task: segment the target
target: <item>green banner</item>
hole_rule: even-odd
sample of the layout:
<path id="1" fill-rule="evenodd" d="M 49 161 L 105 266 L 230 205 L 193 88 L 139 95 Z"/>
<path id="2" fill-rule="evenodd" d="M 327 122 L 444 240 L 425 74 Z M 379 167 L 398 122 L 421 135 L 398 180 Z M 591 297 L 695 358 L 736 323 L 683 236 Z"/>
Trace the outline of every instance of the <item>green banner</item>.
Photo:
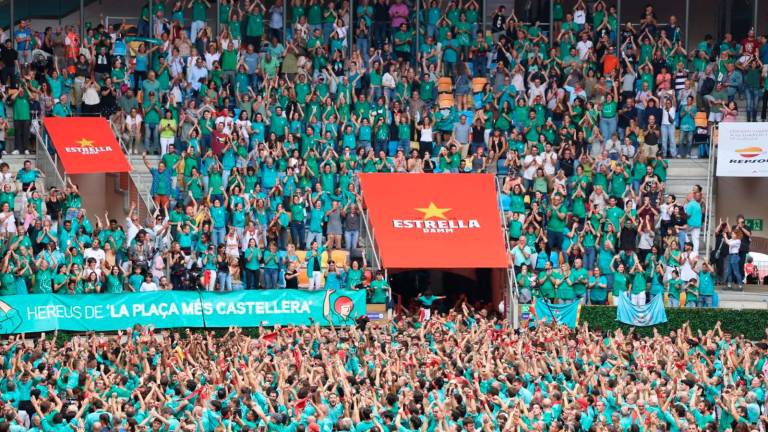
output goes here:
<path id="1" fill-rule="evenodd" d="M 144 326 L 150 325 L 156 328 L 169 328 L 188 327 L 192 328 L 249 327 L 283 325 L 309 325 L 313 323 L 342 326 L 354 324 L 356 318 L 366 314 L 365 291 L 343 290 L 315 291 L 283 290 L 261 290 L 223 293 L 166 291 L 146 293 L 98 294 L 74 295 L 44 294 L 0 296 L 0 334 L 7 334 L 58 330 L 79 331 L 112 331 L 124 329 L 138 324 Z"/>

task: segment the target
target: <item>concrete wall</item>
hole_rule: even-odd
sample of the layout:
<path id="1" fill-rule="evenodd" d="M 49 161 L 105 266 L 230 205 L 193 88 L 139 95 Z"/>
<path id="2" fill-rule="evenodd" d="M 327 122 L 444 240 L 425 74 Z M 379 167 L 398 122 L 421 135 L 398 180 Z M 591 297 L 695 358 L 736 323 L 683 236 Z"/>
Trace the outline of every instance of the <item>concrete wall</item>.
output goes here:
<path id="1" fill-rule="evenodd" d="M 95 223 L 95 217 L 98 216 L 103 219 L 104 212 L 108 210 L 110 218 L 114 218 L 121 222 L 125 217 L 127 208 L 130 204 L 127 197 L 127 193 L 118 190 L 116 184 L 117 174 L 80 174 L 70 176 L 72 180 L 78 187 L 83 198 L 83 205 L 91 219 L 91 223 Z"/>
<path id="2" fill-rule="evenodd" d="M 733 224 L 737 215 L 741 214 L 747 219 L 763 219 L 764 223 L 768 223 L 768 206 L 765 201 L 765 197 L 768 197 L 768 178 L 739 178 L 721 177 L 716 179 L 716 219 L 713 224 L 713 229 L 721 217 L 724 221 L 728 217 Z M 764 226 L 764 230 L 760 232 L 753 232 L 752 250 L 756 252 L 768 253 L 768 227 Z"/>

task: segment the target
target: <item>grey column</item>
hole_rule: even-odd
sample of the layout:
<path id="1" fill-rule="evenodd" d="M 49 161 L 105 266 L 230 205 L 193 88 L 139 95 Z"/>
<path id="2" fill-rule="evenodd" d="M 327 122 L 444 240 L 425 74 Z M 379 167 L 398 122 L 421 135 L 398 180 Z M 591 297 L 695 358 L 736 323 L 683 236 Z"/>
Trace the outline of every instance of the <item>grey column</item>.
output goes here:
<path id="1" fill-rule="evenodd" d="M 85 32 L 84 10 L 84 0 L 80 0 L 79 5 L 80 30 L 81 37 L 81 41 L 85 41 L 86 30 Z"/>
<path id="2" fill-rule="evenodd" d="M 219 1 L 215 2 L 216 8 L 216 21 L 215 28 L 217 37 L 220 32 L 220 29 L 221 13 Z"/>
<path id="3" fill-rule="evenodd" d="M 14 32 L 15 14 L 15 0 L 10 0 L 10 7 L 9 36 L 12 41 L 12 45 L 15 49 L 17 48 L 16 39 Z"/>
<path id="4" fill-rule="evenodd" d="M 554 4 L 553 0 L 549 0 L 549 45 L 550 49 L 552 49 L 554 45 L 554 9 Z"/>
<path id="5" fill-rule="evenodd" d="M 151 38 L 153 37 L 153 12 L 154 0 L 149 0 L 149 8 L 148 33 L 148 37 Z"/>
<path id="6" fill-rule="evenodd" d="M 685 49 L 688 50 L 689 48 L 689 31 L 690 9 L 690 0 L 686 0 L 685 7 L 685 33 L 684 37 Z"/>
<path id="7" fill-rule="evenodd" d="M 486 0 L 482 0 L 481 2 L 482 22 L 482 27 L 483 35 L 485 35 L 487 24 L 487 10 L 486 5 L 487 7 L 487 2 Z"/>
<path id="8" fill-rule="evenodd" d="M 413 53 L 418 53 L 420 45 L 420 30 L 421 0 L 416 0 L 416 6 L 415 29 L 415 45 Z M 413 55 L 412 59 L 414 60 L 417 58 Z"/>
<path id="9" fill-rule="evenodd" d="M 288 4 L 287 0 L 283 0 L 283 40 L 282 42 L 285 46 L 287 42 L 287 32 L 288 10 Z"/>
<path id="10" fill-rule="evenodd" d="M 754 5 L 753 20 L 753 25 L 755 33 L 755 37 L 758 37 L 758 14 L 759 0 L 753 0 L 755 1 Z"/>
<path id="11" fill-rule="evenodd" d="M 617 18 L 616 41 L 616 51 L 620 61 L 621 61 L 621 31 L 621 12 L 622 0 L 617 0 Z"/>
<path id="12" fill-rule="evenodd" d="M 354 42 L 355 44 L 354 37 L 354 9 L 355 7 L 354 0 L 350 0 L 349 21 L 347 38 L 348 40 L 348 56 L 351 57 L 353 50 Z"/>

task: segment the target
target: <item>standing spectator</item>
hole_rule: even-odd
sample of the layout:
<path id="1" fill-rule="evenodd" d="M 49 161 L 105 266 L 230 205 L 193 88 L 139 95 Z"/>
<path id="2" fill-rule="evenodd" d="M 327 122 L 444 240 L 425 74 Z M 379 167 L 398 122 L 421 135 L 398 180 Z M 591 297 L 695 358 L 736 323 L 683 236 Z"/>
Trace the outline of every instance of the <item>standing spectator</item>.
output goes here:
<path id="1" fill-rule="evenodd" d="M 13 103 L 13 115 L 15 135 L 14 136 L 14 145 L 15 149 L 10 153 L 18 155 L 20 151 L 28 155 L 31 143 L 31 118 L 30 105 L 31 99 L 36 93 L 29 88 L 26 79 L 16 93 L 11 96 L 11 100 Z"/>
<path id="2" fill-rule="evenodd" d="M 16 49 L 18 52 L 18 58 L 19 62 L 22 67 L 27 66 L 32 60 L 32 51 L 33 47 L 32 32 L 26 20 L 21 20 L 15 32 Z"/>
<path id="3" fill-rule="evenodd" d="M 18 62 L 18 53 L 14 48 L 12 39 L 6 39 L 0 49 L 0 62 L 2 63 L 0 66 L 0 85 L 9 85 L 12 87 L 16 87 L 16 74 Z"/>
<path id="4" fill-rule="evenodd" d="M 664 157 L 670 157 L 674 158 L 678 156 L 677 148 L 677 144 L 675 140 L 675 127 L 677 120 L 676 108 L 673 106 L 671 98 L 665 98 L 662 111 L 661 132 L 661 150 Z"/>

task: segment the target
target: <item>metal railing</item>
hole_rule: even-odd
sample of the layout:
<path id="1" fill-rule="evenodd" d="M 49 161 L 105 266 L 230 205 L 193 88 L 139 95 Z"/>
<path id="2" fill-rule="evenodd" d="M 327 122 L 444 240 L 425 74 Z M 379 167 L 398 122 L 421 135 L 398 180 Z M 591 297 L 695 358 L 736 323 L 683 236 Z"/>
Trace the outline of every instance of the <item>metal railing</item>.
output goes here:
<path id="1" fill-rule="evenodd" d="M 122 135 L 116 128 L 110 118 L 108 121 L 113 133 L 123 152 L 131 165 L 131 169 L 128 173 L 130 178 L 129 190 L 125 192 L 130 196 L 131 189 L 135 190 L 137 198 L 137 208 L 138 214 L 140 221 L 142 217 L 147 217 L 150 215 L 156 210 L 154 202 L 149 196 L 142 193 L 139 187 L 142 183 L 136 174 L 133 165 L 132 155 L 124 143 Z"/>
<path id="2" fill-rule="evenodd" d="M 36 162 L 38 169 L 46 173 L 46 190 L 52 186 L 65 187 L 66 174 L 57 153 L 55 152 L 50 144 L 50 139 L 47 133 L 42 128 L 42 123 L 39 119 L 32 122 L 31 131 L 35 138 L 36 148 Z M 50 182 L 55 181 L 55 185 Z"/>
<path id="3" fill-rule="evenodd" d="M 712 241 L 713 234 L 712 229 L 712 222 L 715 216 L 713 209 L 714 178 L 715 174 L 714 170 L 716 166 L 716 160 L 715 137 L 717 129 L 717 125 L 712 125 L 710 128 L 709 151 L 707 174 L 706 194 L 705 203 L 706 208 L 705 219 L 703 225 L 703 230 L 705 234 L 705 246 L 704 250 L 708 257 Z"/>
<path id="4" fill-rule="evenodd" d="M 497 192 L 496 199 L 500 214 L 502 234 L 505 242 L 505 251 L 508 263 L 507 268 L 507 280 L 508 286 L 505 304 L 505 311 L 508 322 L 512 324 L 515 329 L 519 327 L 519 312 L 518 308 L 519 290 L 517 283 L 514 265 L 510 265 L 509 260 L 509 254 L 511 250 L 511 245 L 509 240 L 507 219 L 499 199 L 503 190 L 499 176 L 494 177 Z"/>
<path id="5" fill-rule="evenodd" d="M 360 210 L 361 220 L 365 231 L 366 237 L 366 245 L 370 248 L 374 263 L 377 270 L 382 269 L 382 265 L 376 246 L 374 234 L 374 229 L 375 228 L 371 227 L 367 208 L 361 208 Z M 362 196 L 362 189 L 361 191 L 361 198 Z"/>

